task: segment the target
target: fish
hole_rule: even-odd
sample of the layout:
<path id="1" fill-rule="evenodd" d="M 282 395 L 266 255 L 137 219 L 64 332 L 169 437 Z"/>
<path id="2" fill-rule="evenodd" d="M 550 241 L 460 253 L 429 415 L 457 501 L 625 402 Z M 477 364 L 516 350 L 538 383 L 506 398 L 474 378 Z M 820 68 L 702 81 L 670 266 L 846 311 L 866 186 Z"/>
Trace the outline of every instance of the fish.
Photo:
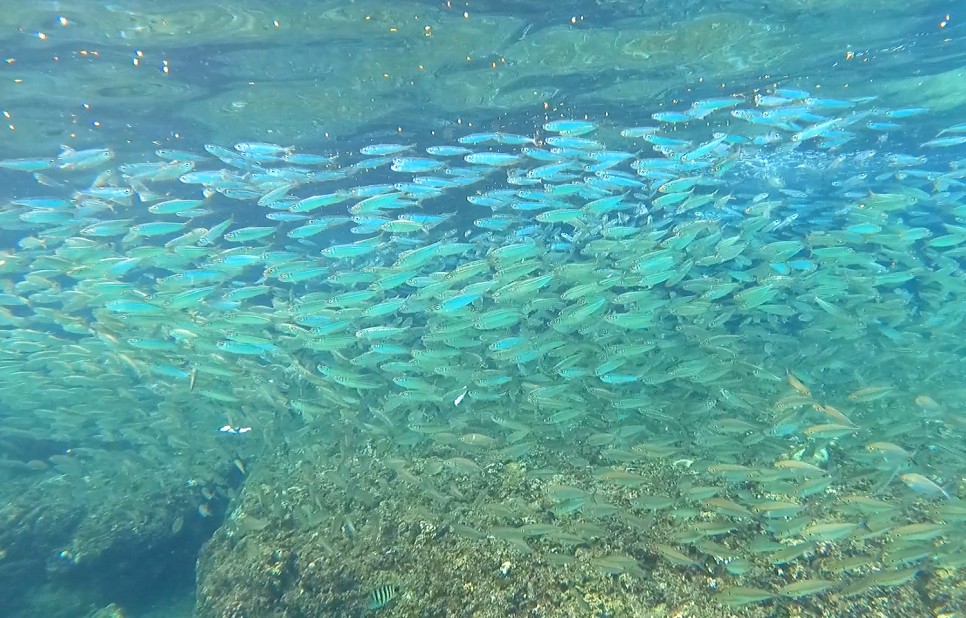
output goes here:
<path id="1" fill-rule="evenodd" d="M 708 569 L 720 560 L 715 602 L 731 607 L 824 595 L 823 603 L 916 579 L 915 564 L 956 565 L 956 553 L 914 542 L 951 539 L 961 519 L 954 482 L 965 457 L 955 429 L 964 425 L 955 373 L 959 357 L 961 263 L 966 253 L 966 163 L 956 158 L 964 129 L 921 134 L 926 110 L 822 90 L 819 98 L 790 82 L 731 92 L 724 84 L 670 101 L 594 116 L 576 99 L 526 122 L 509 113 L 482 129 L 467 129 L 466 120 L 421 134 L 413 128 L 333 139 L 332 155 L 255 136 L 178 151 L 132 141 L 73 151 L 39 143 L 0 162 L 4 177 L 13 177 L 0 221 L 7 243 L 0 251 L 0 336 L 3 346 L 0 392 L 17 417 L 3 432 L 8 474 L 82 478 L 94 463 L 116 462 L 119 444 L 133 467 L 179 452 L 249 449 L 267 436 L 300 446 L 304 462 L 326 468 L 320 483 L 297 484 L 307 501 L 292 513 L 294 529 L 343 531 L 331 543 L 364 541 L 376 504 L 407 504 L 406 521 L 430 522 L 442 540 L 450 529 L 468 546 L 497 538 L 505 551 L 532 554 L 535 567 L 589 565 L 603 583 L 650 579 L 647 569 Z M 44 442 L 71 436 L 71 454 L 35 455 L 14 446 L 21 430 Z M 402 588 L 388 583 L 370 594 L 371 609 L 386 607 Z M 500 106 L 516 90 L 505 85 L 488 89 Z M 855 555 L 830 563 L 826 549 L 846 546 Z M 482 484 L 506 475 L 498 496 Z M 344 504 L 336 515 L 311 504 Z M 628 530 L 639 544 L 621 542 Z"/>
<path id="2" fill-rule="evenodd" d="M 373 589 L 369 596 L 368 609 L 373 611 L 384 608 L 394 601 L 401 591 L 401 586 L 394 584 L 385 584 Z"/>
<path id="3" fill-rule="evenodd" d="M 935 497 L 941 496 L 947 499 L 952 498 L 948 492 L 936 483 L 925 476 L 918 473 L 903 473 L 898 476 L 905 484 L 918 493 Z"/>

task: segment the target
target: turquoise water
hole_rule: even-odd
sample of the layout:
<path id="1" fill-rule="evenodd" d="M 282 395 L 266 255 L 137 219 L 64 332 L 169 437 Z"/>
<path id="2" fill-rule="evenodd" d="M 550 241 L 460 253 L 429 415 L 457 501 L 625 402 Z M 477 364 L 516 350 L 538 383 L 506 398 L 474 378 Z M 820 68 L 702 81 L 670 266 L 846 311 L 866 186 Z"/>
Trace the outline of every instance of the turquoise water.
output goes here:
<path id="1" fill-rule="evenodd" d="M 953 8 L 939 2 L 721 3 L 310 3 L 32 3 L 5 11 L 0 132 L 0 405 L 0 568 L 4 616 L 188 616 L 426 615 L 671 616 L 963 615 L 966 526 L 962 309 L 966 236 L 966 45 Z"/>

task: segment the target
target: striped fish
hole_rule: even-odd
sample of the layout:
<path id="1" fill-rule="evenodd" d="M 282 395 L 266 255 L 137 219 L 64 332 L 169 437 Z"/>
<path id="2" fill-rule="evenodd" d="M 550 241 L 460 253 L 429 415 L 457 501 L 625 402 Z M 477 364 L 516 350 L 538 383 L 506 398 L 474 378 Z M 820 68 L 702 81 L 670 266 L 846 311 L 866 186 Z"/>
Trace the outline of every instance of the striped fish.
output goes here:
<path id="1" fill-rule="evenodd" d="M 378 610 L 388 605 L 400 591 L 400 586 L 393 584 L 385 584 L 378 587 L 371 592 L 368 606 L 370 610 Z"/>

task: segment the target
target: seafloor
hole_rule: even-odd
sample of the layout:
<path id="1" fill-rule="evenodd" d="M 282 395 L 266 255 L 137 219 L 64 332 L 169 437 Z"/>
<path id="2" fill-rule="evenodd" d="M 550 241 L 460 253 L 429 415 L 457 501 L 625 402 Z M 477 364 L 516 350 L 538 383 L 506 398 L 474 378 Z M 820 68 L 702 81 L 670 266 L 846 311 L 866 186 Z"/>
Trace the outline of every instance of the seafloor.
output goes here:
<path id="1" fill-rule="evenodd" d="M 735 520 L 735 531 L 717 539 L 730 556 L 715 556 L 683 546 L 687 564 L 657 548 L 673 544 L 697 524 L 720 519 L 707 509 L 678 503 L 654 511 L 640 508 L 645 496 L 675 496 L 701 483 L 698 474 L 666 457 L 644 457 L 626 466 L 636 474 L 616 483 L 603 481 L 592 471 L 601 465 L 598 448 L 574 449 L 564 438 L 513 461 L 496 450 L 465 447 L 442 436 L 427 450 L 414 448 L 402 458 L 386 449 L 385 441 L 363 440 L 353 449 L 320 435 L 317 446 L 288 451 L 270 465 L 257 466 L 229 520 L 205 547 L 199 562 L 197 615 L 201 618 L 236 618 L 262 616 L 369 616 L 370 591 L 391 583 L 399 592 L 382 612 L 388 616 L 434 617 L 577 616 L 613 617 L 630 616 L 841 616 L 958 616 L 966 604 L 966 572 L 962 564 L 924 565 L 911 583 L 845 597 L 834 592 L 771 600 L 735 607 L 723 604 L 714 592 L 738 583 L 770 590 L 807 578 L 854 581 L 882 566 L 874 563 L 835 573 L 837 561 L 856 554 L 875 555 L 881 539 L 822 542 L 806 554 L 777 566 L 767 555 L 754 555 L 746 548 L 760 532 L 760 522 Z M 573 514 L 552 498 L 564 487 L 584 489 L 593 499 Z M 746 495 L 750 488 L 735 485 L 726 492 Z M 740 565 L 740 579 L 729 573 Z"/>
<path id="2" fill-rule="evenodd" d="M 512 434 L 489 440 L 479 433 L 454 434 L 448 426 L 422 427 L 416 432 L 371 420 L 349 422 L 341 435 L 329 429 L 303 429 L 249 460 L 226 461 L 227 468 L 187 483 L 175 481 L 191 472 L 172 469 L 170 485 L 111 492 L 112 472 L 94 468 L 78 487 L 58 476 L 10 499 L 0 509 L 3 583 L 8 615 L 48 617 L 172 615 L 147 613 L 177 589 L 191 586 L 192 561 L 198 549 L 196 615 L 200 618 L 355 616 L 483 617 L 528 616 L 838 616 L 961 616 L 966 603 L 965 540 L 948 535 L 922 541 L 929 559 L 905 562 L 888 552 L 890 540 L 870 518 L 865 531 L 844 538 L 801 544 L 800 528 L 820 518 L 836 492 L 834 484 L 796 518 L 778 521 L 729 514 L 698 499 L 718 487 L 717 496 L 739 502 L 782 498 L 752 482 L 710 476 L 702 455 L 657 444 L 620 448 L 612 434 L 589 435 L 576 442 L 571 435 L 542 434 L 538 442 Z M 963 517 L 958 500 L 910 499 L 901 486 L 876 498 L 897 503 L 905 520 Z M 804 580 L 834 581 L 826 590 L 778 597 L 781 587 Z M 719 594 L 737 587 L 764 589 L 776 597 L 747 603 Z M 860 582 L 888 570 L 910 573 L 905 582 L 862 589 Z M 802 547 L 779 558 L 780 551 L 755 549 L 758 543 L 778 537 L 784 545 Z M 377 610 L 370 607 L 372 591 L 391 585 L 390 602 Z M 95 504 L 76 493 L 102 496 Z M 948 488 L 957 496 L 966 488 Z"/>
<path id="3" fill-rule="evenodd" d="M 234 445 L 205 423 L 170 428 L 132 401 L 109 428 L 73 418 L 71 436 L 49 438 L 49 424 L 19 429 L 30 399 L 18 390 L 0 430 L 6 453 L 0 499 L 0 617 L 37 618 L 161 616 L 174 591 L 196 591 L 198 618 L 586 616 L 945 617 L 966 615 L 966 540 L 951 533 L 922 541 L 927 558 L 898 557 L 874 520 L 849 537 L 801 542 L 801 528 L 828 515 L 838 484 L 832 482 L 821 498 L 778 495 L 751 481 L 710 476 L 715 456 L 658 444 L 634 450 L 637 440 L 546 429 L 534 439 L 492 425 L 405 428 L 373 416 L 295 428 L 276 418 Z M 706 2 L 709 14 L 689 14 L 699 3 L 674 3 L 687 18 L 666 24 L 664 13 L 639 23 L 628 18 L 651 12 L 651 2 L 611 2 L 623 19 L 603 27 L 560 22 L 530 30 L 525 19 L 410 3 L 352 2 L 272 20 L 277 11 L 242 11 L 242 3 L 123 6 L 118 3 L 76 5 L 60 30 L 51 30 L 53 3 L 21 2 L 0 13 L 18 59 L 5 65 L 19 84 L 5 92 L 4 109 L 12 111 L 3 157 L 50 155 L 61 144 L 117 147 L 187 130 L 193 139 L 228 144 L 241 139 L 330 144 L 321 137 L 425 120 L 540 115 L 547 100 L 571 116 L 615 109 L 657 110 L 687 85 L 713 75 L 725 95 L 739 82 L 769 83 L 796 74 L 821 83 L 814 66 L 835 65 L 835 84 L 850 84 L 850 95 L 876 94 L 896 105 L 928 105 L 935 114 L 962 108 L 962 64 L 946 56 L 921 70 L 889 69 L 888 61 L 930 40 L 918 35 L 898 46 L 893 40 L 910 27 L 906 5 L 870 0 L 825 3 L 820 13 L 790 0 L 769 3 L 770 20 Z M 963 532 L 962 502 L 912 496 L 894 482 L 875 496 L 895 504 L 903 522 L 955 519 L 948 530 Z M 784 499 L 812 505 L 784 523 L 711 509 L 701 496 L 708 485 L 739 506 Z M 737 587 L 762 589 L 775 597 L 742 603 Z M 888 571 L 909 574 L 903 582 L 861 587 Z M 849 482 L 849 491 L 871 491 L 882 479 Z M 331 39 L 367 54 L 332 54 Z M 777 596 L 782 587 L 810 580 L 814 586 Z M 830 456 L 840 475 L 866 473 L 841 467 L 833 445 Z M 388 591 L 385 607 L 370 607 L 376 590 Z M 169 418 L 196 418 L 172 403 Z M 945 490 L 966 498 L 966 480 Z M 822 49 L 820 65 L 801 49 Z M 207 44 L 218 53 L 195 64 Z M 264 415 L 289 415 L 255 402 Z M 782 556 L 775 541 L 796 548 Z"/>

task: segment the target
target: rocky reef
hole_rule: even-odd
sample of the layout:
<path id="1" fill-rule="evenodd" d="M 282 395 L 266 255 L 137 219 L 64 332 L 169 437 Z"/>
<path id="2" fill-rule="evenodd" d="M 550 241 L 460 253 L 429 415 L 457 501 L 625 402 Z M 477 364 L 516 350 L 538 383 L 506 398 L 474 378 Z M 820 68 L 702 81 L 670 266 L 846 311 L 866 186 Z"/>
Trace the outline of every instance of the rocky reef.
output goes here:
<path id="1" fill-rule="evenodd" d="M 885 568 L 873 561 L 836 574 L 843 558 L 873 552 L 877 540 L 822 541 L 799 557 L 782 562 L 748 549 L 761 532 L 761 524 L 751 520 L 715 538 L 716 543 L 669 547 L 691 528 L 705 528 L 719 520 L 710 510 L 679 504 L 642 508 L 648 496 L 674 494 L 700 480 L 687 466 L 658 458 L 635 466 L 636 476 L 601 478 L 579 451 L 564 455 L 549 446 L 512 461 L 485 449 L 473 449 L 472 458 L 457 456 L 450 444 L 435 444 L 397 456 L 368 439 L 356 448 L 308 439 L 309 446 L 285 453 L 278 462 L 255 470 L 226 523 L 206 545 L 198 565 L 198 618 L 252 618 L 258 616 L 358 616 L 383 615 L 416 617 L 595 616 L 704 616 L 793 617 L 894 615 L 953 616 L 966 600 L 962 565 L 921 563 L 907 584 L 851 592 L 840 585 Z M 717 595 L 720 591 L 738 584 L 776 592 L 772 598 L 748 603 Z M 589 500 L 574 511 L 552 497 L 564 493 L 562 488 L 586 490 Z M 371 592 L 390 584 L 395 594 L 385 608 L 372 608 Z M 841 580 L 826 591 L 809 592 L 812 580 Z M 803 593 L 778 594 L 777 590 L 799 581 Z"/>
<path id="2" fill-rule="evenodd" d="M 6 483 L 0 515 L 0 615 L 60 618 L 83 616 L 111 604 L 131 610 L 147 607 L 176 588 L 190 589 L 195 559 L 200 546 L 223 521 L 231 473 L 226 469 L 203 480 L 185 481 L 184 470 L 173 465 L 158 474 L 129 465 L 127 471 L 98 466 L 86 466 L 78 460 L 86 474 L 26 478 L 37 483 Z"/>

